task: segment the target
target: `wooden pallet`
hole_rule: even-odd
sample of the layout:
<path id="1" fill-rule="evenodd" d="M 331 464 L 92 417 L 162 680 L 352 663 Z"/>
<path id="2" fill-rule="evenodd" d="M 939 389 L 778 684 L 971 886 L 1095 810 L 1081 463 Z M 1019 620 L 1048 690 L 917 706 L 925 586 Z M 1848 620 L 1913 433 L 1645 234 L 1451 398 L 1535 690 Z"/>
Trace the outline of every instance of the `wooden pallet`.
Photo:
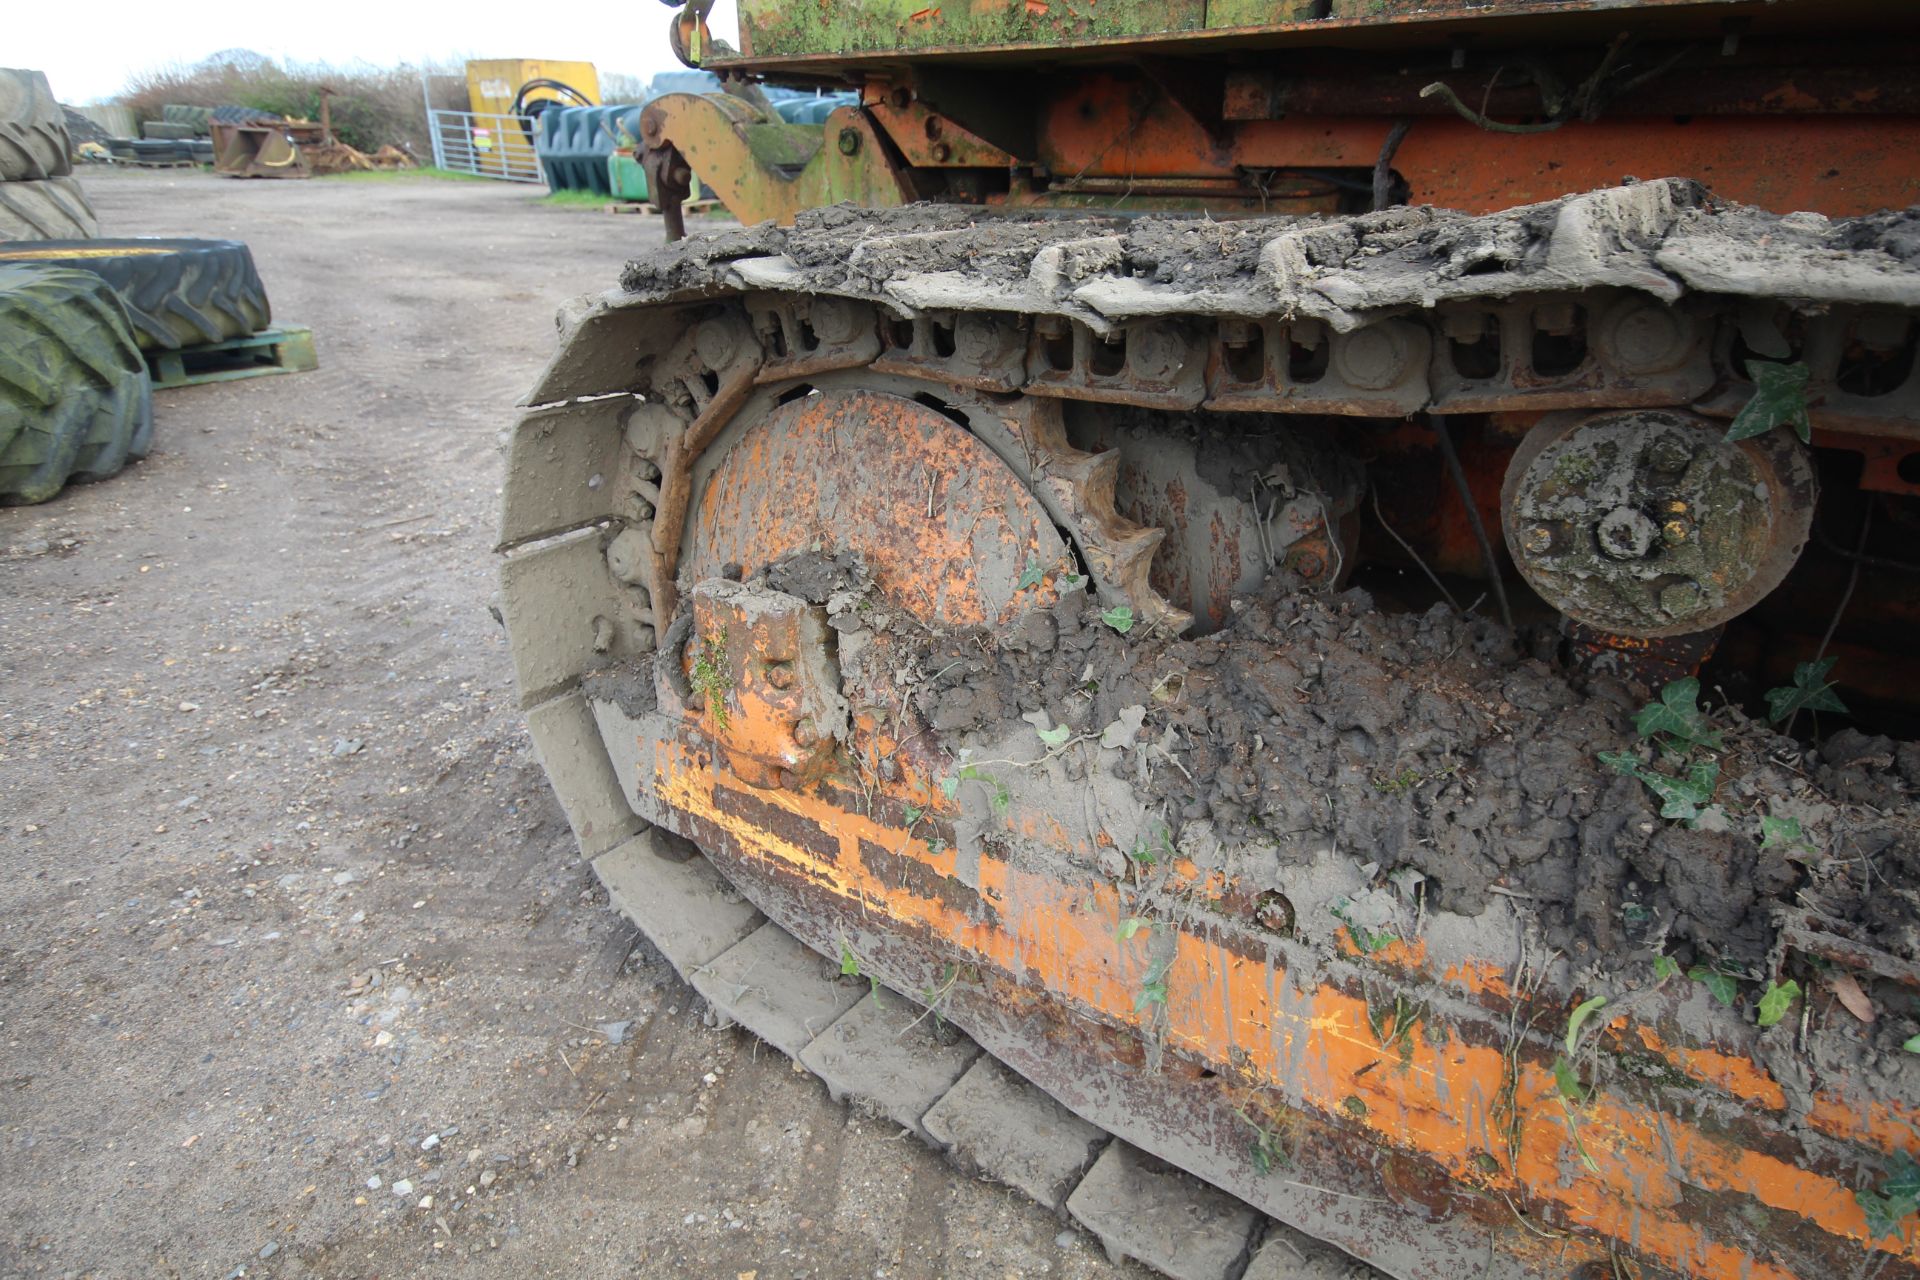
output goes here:
<path id="1" fill-rule="evenodd" d="M 287 326 L 258 332 L 248 336 L 181 350 L 146 353 L 155 389 L 159 389 L 310 370 L 319 367 L 310 327 Z"/>

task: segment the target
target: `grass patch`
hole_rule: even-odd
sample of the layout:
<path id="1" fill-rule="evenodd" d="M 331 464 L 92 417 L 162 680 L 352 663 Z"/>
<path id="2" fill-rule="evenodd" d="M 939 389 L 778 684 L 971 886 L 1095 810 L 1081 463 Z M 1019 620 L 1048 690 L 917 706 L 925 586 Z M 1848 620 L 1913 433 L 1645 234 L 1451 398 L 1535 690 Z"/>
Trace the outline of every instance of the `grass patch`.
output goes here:
<path id="1" fill-rule="evenodd" d="M 538 201 L 545 205 L 568 208 L 589 208 L 597 210 L 612 202 L 612 198 L 608 195 L 591 191 L 571 190 L 552 191 Z"/>
<path id="2" fill-rule="evenodd" d="M 380 170 L 354 170 L 321 176 L 320 181 L 366 182 L 399 181 L 420 179 L 482 182 L 495 180 L 478 174 L 429 166 L 408 169 Z"/>

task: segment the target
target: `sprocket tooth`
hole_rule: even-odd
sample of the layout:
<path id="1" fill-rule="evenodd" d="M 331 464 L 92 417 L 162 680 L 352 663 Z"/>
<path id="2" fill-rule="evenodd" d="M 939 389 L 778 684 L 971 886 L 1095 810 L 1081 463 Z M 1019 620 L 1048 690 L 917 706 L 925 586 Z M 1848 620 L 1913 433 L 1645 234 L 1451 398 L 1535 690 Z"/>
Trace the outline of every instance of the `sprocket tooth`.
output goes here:
<path id="1" fill-rule="evenodd" d="M 1118 511 L 1115 498 L 1120 454 L 1114 449 L 1092 454 L 1074 447 L 1066 437 L 1059 400 L 1034 397 L 1020 402 L 1018 418 L 1009 423 L 1039 460 L 1038 479 L 1075 528 L 1095 583 L 1127 604 L 1140 619 L 1178 634 L 1193 623 L 1193 614 L 1172 604 L 1151 585 L 1150 572 L 1154 554 L 1166 535 L 1166 530 L 1139 524 Z"/>

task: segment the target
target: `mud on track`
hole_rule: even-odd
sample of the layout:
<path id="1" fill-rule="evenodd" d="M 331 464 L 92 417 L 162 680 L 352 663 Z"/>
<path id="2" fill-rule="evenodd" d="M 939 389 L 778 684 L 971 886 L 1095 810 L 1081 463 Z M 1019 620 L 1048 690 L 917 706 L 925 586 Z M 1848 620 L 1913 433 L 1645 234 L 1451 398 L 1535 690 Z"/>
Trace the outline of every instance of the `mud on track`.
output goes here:
<path id="1" fill-rule="evenodd" d="M 699 1001 L 600 899 L 525 741 L 500 632 L 489 615 L 500 430 L 550 350 L 558 302 L 611 284 L 624 261 L 657 241 L 657 222 L 542 207 L 517 187 L 432 181 L 243 183 L 209 177 L 85 174 L 105 234 L 230 236 L 250 242 L 279 319 L 315 328 L 320 371 L 162 394 L 154 456 L 107 484 L 77 488 L 44 507 L 0 511 L 0 1225 L 0 1275 L 203 1276 L 469 1275 L 856 1277 L 1131 1276 L 1028 1202 L 961 1176 L 890 1126 L 854 1117 L 742 1033 L 703 1027 Z M 618 1046 L 598 1027 L 630 1021 Z"/>

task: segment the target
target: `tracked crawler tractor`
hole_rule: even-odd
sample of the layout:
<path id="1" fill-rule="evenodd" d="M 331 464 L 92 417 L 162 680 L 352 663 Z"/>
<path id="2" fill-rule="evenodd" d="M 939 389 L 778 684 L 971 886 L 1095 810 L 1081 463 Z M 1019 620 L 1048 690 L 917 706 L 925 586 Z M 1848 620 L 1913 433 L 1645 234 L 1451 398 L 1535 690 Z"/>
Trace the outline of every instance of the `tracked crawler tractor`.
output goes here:
<path id="1" fill-rule="evenodd" d="M 952 6 L 741 0 L 740 50 L 713 41 L 695 7 L 673 19 L 682 53 L 722 75 L 726 94 L 657 99 L 643 117 L 650 185 L 679 229 L 673 193 L 695 175 L 751 227 L 681 240 L 562 313 L 561 344 L 508 440 L 502 605 L 535 747 L 608 893 L 716 1007 L 849 1094 L 1174 1276 L 1332 1276 L 1365 1265 L 1397 1278 L 1920 1276 L 1920 806 L 1920 630 L 1920 214 L 1920 10 L 1828 1 L 977 0 Z M 756 82 L 857 87 L 821 133 L 778 123 Z"/>

